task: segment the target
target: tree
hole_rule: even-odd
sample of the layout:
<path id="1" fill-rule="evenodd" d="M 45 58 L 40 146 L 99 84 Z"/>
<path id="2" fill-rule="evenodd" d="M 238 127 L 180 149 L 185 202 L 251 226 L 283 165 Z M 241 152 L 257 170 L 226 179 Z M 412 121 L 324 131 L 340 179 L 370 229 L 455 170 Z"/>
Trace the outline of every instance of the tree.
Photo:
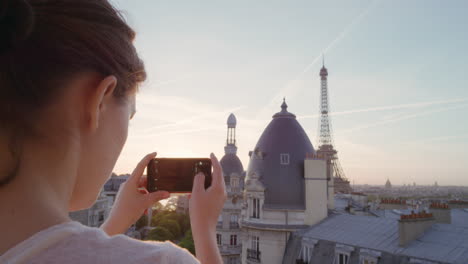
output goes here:
<path id="1" fill-rule="evenodd" d="M 179 238 L 182 235 L 180 226 L 178 222 L 174 220 L 170 219 L 164 219 L 159 222 L 159 227 L 161 227 L 165 228 L 170 231 L 173 235 L 175 239 Z"/>
<path id="2" fill-rule="evenodd" d="M 191 252 L 191 253 L 195 255 L 195 250 L 193 238 L 191 230 L 188 230 L 185 234 L 184 238 L 183 238 L 179 244 L 179 246 L 185 248 Z"/>
<path id="3" fill-rule="evenodd" d="M 183 234 L 185 234 L 191 228 L 189 215 L 187 214 L 179 214 L 178 217 L 178 221 L 181 228 L 182 235 Z"/>
<path id="4" fill-rule="evenodd" d="M 147 215 L 142 215 L 137 221 L 135 225 L 136 226 L 136 230 L 138 230 L 148 225 L 148 219 Z"/>
<path id="5" fill-rule="evenodd" d="M 171 232 L 165 228 L 163 227 L 156 227 L 148 233 L 146 240 L 167 241 L 165 240 L 174 240 L 175 238 Z"/>

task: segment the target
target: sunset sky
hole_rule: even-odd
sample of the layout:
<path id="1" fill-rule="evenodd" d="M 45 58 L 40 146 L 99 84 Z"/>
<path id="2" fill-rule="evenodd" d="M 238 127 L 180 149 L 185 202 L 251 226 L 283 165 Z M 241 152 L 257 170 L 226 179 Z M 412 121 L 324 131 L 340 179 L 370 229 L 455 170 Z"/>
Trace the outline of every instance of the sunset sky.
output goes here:
<path id="1" fill-rule="evenodd" d="M 372 1 L 368 0 L 342 1 L 135 1 L 114 0 L 116 7 L 124 11 L 129 22 L 137 32 L 136 46 L 146 65 L 149 78 L 142 86 L 137 98 L 137 114 L 130 123 L 128 140 L 115 169 L 115 173 L 129 173 L 146 153 L 157 151 L 161 157 L 179 157 L 208 156 L 212 151 L 221 159 L 226 138 L 226 119 L 232 111 L 238 119 L 237 135 L 238 155 L 246 168 L 248 164 L 248 154 L 275 113 L 279 111 L 283 96 L 316 147 L 318 122 L 321 54 L 325 54 L 325 63 L 329 73 L 329 88 L 335 146 L 347 177 L 356 184 L 384 184 L 388 177 L 394 185 L 406 183 L 452 185 L 468 185 L 468 30 L 468 1 Z"/>

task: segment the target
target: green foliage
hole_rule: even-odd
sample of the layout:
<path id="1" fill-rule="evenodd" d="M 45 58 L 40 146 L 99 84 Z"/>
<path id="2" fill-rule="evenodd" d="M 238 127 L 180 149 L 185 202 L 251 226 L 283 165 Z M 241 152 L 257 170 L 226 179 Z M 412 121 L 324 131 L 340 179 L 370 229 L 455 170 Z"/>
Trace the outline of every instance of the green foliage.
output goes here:
<path id="1" fill-rule="evenodd" d="M 188 230 L 185 234 L 184 238 L 183 238 L 179 244 L 180 247 L 185 248 L 191 252 L 191 253 L 195 255 L 195 250 L 193 238 L 191 230 Z"/>
<path id="2" fill-rule="evenodd" d="M 168 231 L 172 234 L 172 238 L 169 240 L 176 241 L 183 240 L 183 239 L 187 240 L 183 243 L 188 247 L 191 247 L 189 242 L 192 238 L 190 233 L 190 239 L 184 239 L 187 235 L 187 232 L 190 231 L 190 219 L 188 214 L 181 214 L 177 213 L 173 210 L 162 209 L 157 211 L 153 211 L 154 214 L 151 220 L 151 226 L 163 228 Z"/>
<path id="3" fill-rule="evenodd" d="M 152 218 L 151 225 L 154 226 L 158 226 L 162 220 L 172 220 L 177 221 L 178 219 L 178 215 L 176 212 L 172 211 L 167 211 L 163 210 L 165 211 L 160 211 L 155 214 Z"/>
<path id="4" fill-rule="evenodd" d="M 182 235 L 180 226 L 178 222 L 174 220 L 166 218 L 160 221 L 158 226 L 161 227 L 165 228 L 171 232 L 173 234 L 174 238 L 178 238 Z"/>
<path id="5" fill-rule="evenodd" d="M 190 220 L 189 215 L 187 214 L 179 214 L 178 217 L 178 221 L 181 228 L 181 232 L 184 234 L 189 230 L 191 229 Z"/>
<path id="6" fill-rule="evenodd" d="M 155 228 L 149 232 L 146 239 L 149 240 L 163 241 L 170 240 L 174 240 L 175 238 L 171 232 L 165 228 L 163 227 L 157 227 Z"/>
<path id="7" fill-rule="evenodd" d="M 144 227 L 148 225 L 148 216 L 146 215 L 142 215 L 137 221 L 135 225 L 137 230 L 142 229 L 140 228 Z"/>

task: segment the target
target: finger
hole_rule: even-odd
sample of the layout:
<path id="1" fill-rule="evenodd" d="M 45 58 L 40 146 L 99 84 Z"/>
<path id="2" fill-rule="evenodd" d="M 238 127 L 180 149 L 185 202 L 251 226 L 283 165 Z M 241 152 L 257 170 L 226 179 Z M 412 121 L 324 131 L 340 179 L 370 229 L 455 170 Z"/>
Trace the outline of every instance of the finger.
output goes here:
<path id="1" fill-rule="evenodd" d="M 146 188 L 147 186 L 147 175 L 142 175 L 144 176 L 140 177 L 138 185 L 139 188 Z"/>
<path id="2" fill-rule="evenodd" d="M 156 192 L 150 193 L 146 196 L 147 201 L 147 205 L 148 207 L 155 203 L 156 202 L 161 200 L 166 199 L 170 197 L 170 193 L 166 191 L 158 191 Z"/>
<path id="3" fill-rule="evenodd" d="M 203 192 L 205 189 L 204 183 L 205 181 L 205 175 L 202 173 L 200 172 L 195 175 L 193 184 L 192 193 L 194 193 Z"/>
<path id="4" fill-rule="evenodd" d="M 223 178 L 221 166 L 216 156 L 212 153 L 210 154 L 211 162 L 213 167 L 212 182 L 212 186 L 223 186 L 225 185 L 224 180 L 224 176 Z"/>
<path id="5" fill-rule="evenodd" d="M 127 181 L 128 182 L 133 184 L 136 185 L 143 174 L 144 171 L 150 160 L 156 157 L 156 152 L 154 152 L 149 154 L 148 154 L 138 163 L 136 167 Z"/>

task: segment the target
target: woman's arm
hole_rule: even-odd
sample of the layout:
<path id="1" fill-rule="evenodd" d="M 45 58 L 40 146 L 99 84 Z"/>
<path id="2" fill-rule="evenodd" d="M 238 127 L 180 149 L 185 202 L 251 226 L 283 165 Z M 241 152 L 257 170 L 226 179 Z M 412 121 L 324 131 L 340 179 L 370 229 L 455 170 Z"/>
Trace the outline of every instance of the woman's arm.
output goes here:
<path id="1" fill-rule="evenodd" d="M 164 191 L 160 191 L 149 193 L 146 189 L 146 178 L 142 177 L 145 168 L 151 159 L 155 157 L 157 153 L 152 153 L 147 155 L 141 160 L 125 183 L 121 184 L 113 206 L 108 218 L 106 220 L 101 227 L 108 235 L 112 236 L 112 235 L 124 233 L 132 224 L 134 224 L 147 208 L 151 207 L 157 201 L 168 198 L 170 194 Z"/>
<path id="2" fill-rule="evenodd" d="M 206 191 L 204 187 L 205 178 L 204 174 L 200 173 L 195 176 L 192 193 L 189 202 L 189 207 L 190 219 L 195 246 L 196 256 L 200 261 L 202 263 L 222 263 L 222 259 L 216 242 L 216 224 L 220 213 L 223 207 L 226 197 L 225 183 L 221 167 L 215 155 L 210 155 L 213 167 L 212 184 Z"/>

